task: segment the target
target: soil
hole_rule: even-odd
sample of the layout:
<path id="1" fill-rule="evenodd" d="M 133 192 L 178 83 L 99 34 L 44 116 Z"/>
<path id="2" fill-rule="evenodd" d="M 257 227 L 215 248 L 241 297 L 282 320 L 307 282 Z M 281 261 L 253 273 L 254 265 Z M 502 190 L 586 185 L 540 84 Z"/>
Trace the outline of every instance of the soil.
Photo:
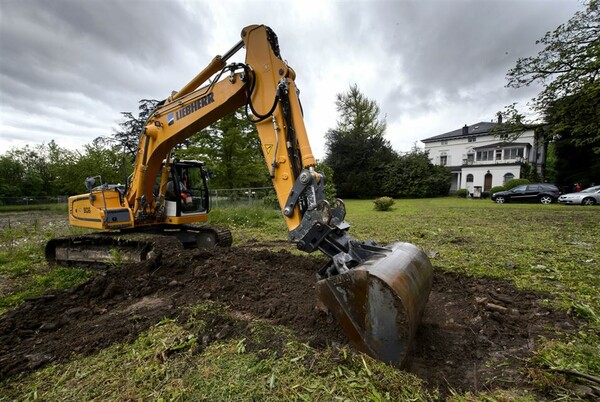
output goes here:
<path id="1" fill-rule="evenodd" d="M 316 348 L 346 343 L 345 336 L 332 317 L 316 309 L 314 297 L 310 296 L 315 284 L 315 273 L 326 260 L 319 258 L 295 255 L 286 250 L 275 252 L 256 244 L 226 249 L 200 250 L 183 250 L 175 244 L 164 241 L 155 260 L 100 271 L 87 282 L 67 291 L 57 291 L 32 299 L 0 316 L 0 380 L 22 373 L 31 372 L 50 363 L 67 361 L 77 354 L 90 355 L 114 343 L 132 341 L 142 332 L 165 317 L 183 317 L 187 307 L 208 299 L 220 302 L 236 315 L 245 319 L 263 319 L 289 328 L 302 340 Z M 553 336 L 552 328 L 574 328 L 577 324 L 564 312 L 551 310 L 540 303 L 544 295 L 517 290 L 510 284 L 494 280 L 468 277 L 435 270 L 433 287 L 416 340 L 416 347 L 407 370 L 423 378 L 432 389 L 438 388 L 443 396 L 451 390 L 479 392 L 483 390 L 509 386 L 525 386 L 521 359 L 531 354 L 540 335 Z M 215 329 L 203 337 L 203 343 L 236 335 L 228 323 L 215 321 Z"/>

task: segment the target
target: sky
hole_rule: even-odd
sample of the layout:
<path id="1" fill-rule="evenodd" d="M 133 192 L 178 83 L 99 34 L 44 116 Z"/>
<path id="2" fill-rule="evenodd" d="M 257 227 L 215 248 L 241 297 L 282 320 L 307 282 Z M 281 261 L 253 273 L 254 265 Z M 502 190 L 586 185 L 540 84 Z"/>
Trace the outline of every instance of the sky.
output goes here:
<path id="1" fill-rule="evenodd" d="M 178 90 L 206 66 L 215 55 L 224 53 L 239 41 L 241 29 L 252 24 L 269 25 L 278 36 L 282 56 L 296 72 L 307 130 L 315 156 L 322 159 L 326 155 L 325 132 L 336 127 L 338 116 L 335 104 L 336 94 L 345 92 L 355 83 L 365 96 L 377 103 L 387 124 L 386 137 L 396 151 L 407 152 L 422 139 L 457 129 L 464 125 L 496 119 L 496 113 L 515 102 L 522 107 L 541 90 L 535 86 L 518 89 L 506 88 L 506 74 L 518 58 L 536 55 L 543 47 L 535 42 L 584 8 L 579 0 L 482 0 L 354 1 L 160 0 L 0 0 L 0 155 L 14 147 L 54 142 L 63 148 L 81 149 L 99 136 L 109 136 L 122 120 L 120 112 L 136 112 L 141 99 L 164 99 L 174 90 Z M 244 60 L 242 50 L 230 62 Z"/>

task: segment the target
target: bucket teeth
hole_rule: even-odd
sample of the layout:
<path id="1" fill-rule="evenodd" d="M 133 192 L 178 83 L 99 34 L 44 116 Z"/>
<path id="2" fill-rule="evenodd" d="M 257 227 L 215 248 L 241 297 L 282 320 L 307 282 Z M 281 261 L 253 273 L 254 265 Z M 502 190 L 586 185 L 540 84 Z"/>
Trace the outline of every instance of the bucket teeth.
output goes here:
<path id="1" fill-rule="evenodd" d="M 356 348 L 379 360 L 401 367 L 406 363 L 412 348 L 417 328 L 431 289 L 433 270 L 427 256 L 415 246 L 408 243 L 396 243 L 387 247 L 388 252 L 374 256 L 360 264 L 346 273 L 317 281 L 317 296 L 320 307 L 329 311 L 337 318 L 348 337 Z"/>

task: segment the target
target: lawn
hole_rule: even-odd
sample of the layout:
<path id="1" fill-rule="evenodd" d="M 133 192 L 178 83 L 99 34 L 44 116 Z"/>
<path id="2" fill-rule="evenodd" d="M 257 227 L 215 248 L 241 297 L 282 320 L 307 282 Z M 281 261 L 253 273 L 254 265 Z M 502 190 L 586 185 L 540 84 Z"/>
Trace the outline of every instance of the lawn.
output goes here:
<path id="1" fill-rule="evenodd" d="M 435 269 L 476 277 L 491 277 L 509 281 L 521 289 L 545 292 L 547 305 L 578 317 L 582 324 L 578 330 L 559 334 L 557 338 L 546 341 L 523 365 L 528 376 L 528 388 L 493 390 L 477 395 L 454 393 L 450 400 L 492 400 L 552 398 L 573 399 L 579 397 L 570 391 L 569 382 L 576 379 L 562 375 L 558 370 L 570 370 L 600 376 L 600 321 L 600 207 L 581 207 L 554 205 L 494 204 L 490 200 L 447 198 L 397 201 L 391 211 L 374 211 L 372 200 L 346 200 L 347 219 L 352 225 L 351 234 L 358 239 L 373 239 L 382 243 L 404 241 L 416 244 L 429 255 Z M 70 362 L 52 365 L 27 375 L 10 378 L 0 383 L 0 400 L 102 400 L 106 399 L 129 400 L 301 399 L 306 400 L 433 400 L 439 398 L 434 390 L 428 390 L 419 379 L 343 349 L 329 348 L 321 352 L 299 342 L 284 329 L 257 322 L 249 326 L 247 337 L 213 343 L 199 353 L 191 346 L 200 343 L 190 328 L 206 325 L 206 305 L 191 308 L 194 312 L 185 324 L 163 319 L 133 342 L 110 346 L 96 355 L 74 358 Z M 0 313 L 19 305 L 25 299 L 56 287 L 67 288 L 84 281 L 89 274 L 78 268 L 50 268 L 43 260 L 43 244 L 49 237 L 73 233 L 63 222 L 64 212 L 52 209 L 39 214 L 0 213 L 1 240 L 0 253 Z M 253 242 L 286 240 L 286 229 L 277 212 L 255 207 L 214 210 L 212 223 L 231 227 L 237 246 Z M 274 339 L 280 344 L 275 353 L 268 343 Z M 175 350 L 185 351 L 166 359 L 162 358 Z"/>

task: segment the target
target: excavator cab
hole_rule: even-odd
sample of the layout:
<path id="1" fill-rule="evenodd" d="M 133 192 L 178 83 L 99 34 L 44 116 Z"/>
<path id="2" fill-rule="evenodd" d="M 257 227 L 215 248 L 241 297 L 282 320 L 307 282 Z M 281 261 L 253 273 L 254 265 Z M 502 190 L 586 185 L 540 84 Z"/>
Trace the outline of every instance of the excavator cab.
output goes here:
<path id="1" fill-rule="evenodd" d="M 165 205 L 167 218 L 172 217 L 192 216 L 196 214 L 205 214 L 209 212 L 210 207 L 207 180 L 208 174 L 204 167 L 203 163 L 198 161 L 176 161 L 171 164 L 169 171 L 168 180 L 165 187 Z"/>

